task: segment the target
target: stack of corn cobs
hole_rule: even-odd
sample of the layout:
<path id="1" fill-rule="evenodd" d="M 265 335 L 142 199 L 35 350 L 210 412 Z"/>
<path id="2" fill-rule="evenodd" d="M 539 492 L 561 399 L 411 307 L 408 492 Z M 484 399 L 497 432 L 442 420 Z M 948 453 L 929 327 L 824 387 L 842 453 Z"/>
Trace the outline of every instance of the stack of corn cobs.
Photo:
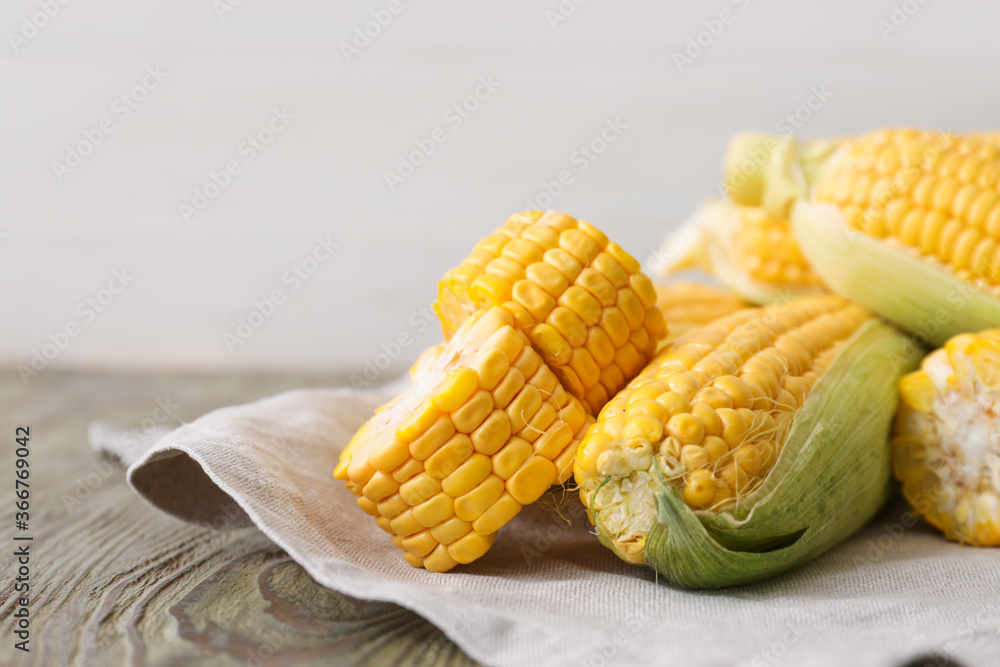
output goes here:
<path id="1" fill-rule="evenodd" d="M 627 562 L 650 566 L 681 587 L 704 588 L 755 582 L 804 563 L 847 538 L 874 517 L 894 489 L 893 470 L 914 510 L 952 539 L 969 545 L 1000 545 L 1000 328 L 1000 286 L 1000 140 L 990 135 L 950 135 L 914 130 L 887 130 L 855 138 L 799 142 L 790 137 L 743 135 L 734 138 L 725 162 L 726 200 L 707 204 L 665 242 L 658 271 L 667 276 L 696 267 L 713 276 L 724 288 L 686 281 L 654 285 L 634 258 L 589 223 L 553 211 L 516 213 L 440 281 L 436 307 L 447 342 L 426 351 L 411 371 L 411 388 L 377 411 L 349 443 L 335 472 L 412 565 L 440 573 L 483 556 L 504 524 L 554 485 L 573 484 L 602 542 Z"/>

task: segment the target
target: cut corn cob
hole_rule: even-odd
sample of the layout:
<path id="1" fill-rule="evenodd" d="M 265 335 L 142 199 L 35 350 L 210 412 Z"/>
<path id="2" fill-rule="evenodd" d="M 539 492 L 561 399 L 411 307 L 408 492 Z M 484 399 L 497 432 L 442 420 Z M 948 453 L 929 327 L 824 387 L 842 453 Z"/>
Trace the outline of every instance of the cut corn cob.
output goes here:
<path id="1" fill-rule="evenodd" d="M 901 333 L 837 296 L 812 296 L 760 309 L 743 310 L 696 329 L 677 339 L 604 408 L 580 445 L 574 471 L 580 493 L 603 542 L 629 563 L 646 563 L 685 587 L 713 587 L 759 580 L 810 559 L 861 527 L 879 508 L 889 492 L 891 469 L 888 435 L 897 400 L 896 380 L 916 364 L 916 350 Z"/>
<path id="2" fill-rule="evenodd" d="M 425 375 L 434 369 L 438 361 L 447 346 L 444 343 L 432 346 L 422 351 L 417 360 L 411 367 L 408 374 L 410 378 L 411 384 L 415 384 Z"/>
<path id="3" fill-rule="evenodd" d="M 831 288 L 936 345 L 961 332 L 987 329 L 1000 323 L 1000 141 L 985 135 L 964 136 L 905 129 L 880 131 L 838 143 L 836 149 L 817 158 L 799 154 L 798 166 L 814 175 L 805 183 L 786 168 L 761 169 L 776 191 L 796 190 L 805 200 L 795 203 L 792 215 L 797 236 L 808 261 Z M 753 189 L 749 188 L 744 199 L 753 200 Z"/>
<path id="4" fill-rule="evenodd" d="M 903 484 L 903 493 L 915 510 L 952 540 L 980 546 L 1000 546 L 1000 375 L 1000 328 L 979 333 L 958 335 L 923 360 L 920 369 L 900 381 L 902 401 L 897 418 L 894 457 L 896 474 Z"/>
<path id="5" fill-rule="evenodd" d="M 789 220 L 770 216 L 760 206 L 745 206 L 726 201 L 715 201 L 702 205 L 690 219 L 664 240 L 660 255 L 670 259 L 661 265 L 663 275 L 671 276 L 682 270 L 696 268 L 703 270 L 746 299 L 757 304 L 765 304 L 776 300 L 823 291 L 822 282 L 801 253 Z"/>
<path id="6" fill-rule="evenodd" d="M 485 307 L 502 306 L 510 312 L 567 391 L 581 400 L 593 415 L 650 360 L 660 339 L 666 336 L 666 324 L 656 304 L 656 293 L 649 279 L 642 273 L 638 262 L 591 224 L 560 213 L 533 211 L 514 215 L 492 235 L 482 240 L 460 266 L 448 272 L 439 283 L 439 297 L 435 306 L 447 338 L 471 314 Z"/>
<path id="7" fill-rule="evenodd" d="M 748 302 L 726 289 L 691 281 L 673 281 L 666 284 L 658 283 L 654 284 L 657 294 L 657 304 L 669 324 L 670 332 L 670 339 L 674 339 L 692 329 L 750 306 Z M 668 341 L 662 341 L 661 346 L 666 345 Z"/>
<path id="8" fill-rule="evenodd" d="M 441 572 L 477 559 L 491 546 L 497 530 L 554 484 L 564 482 L 572 475 L 572 464 L 579 438 L 593 420 L 576 398 L 568 394 L 507 311 L 496 306 L 469 317 L 439 354 L 432 369 L 422 368 L 414 385 L 365 424 L 347 446 L 334 473 L 358 498 L 359 505 L 389 534 L 411 565 Z"/>

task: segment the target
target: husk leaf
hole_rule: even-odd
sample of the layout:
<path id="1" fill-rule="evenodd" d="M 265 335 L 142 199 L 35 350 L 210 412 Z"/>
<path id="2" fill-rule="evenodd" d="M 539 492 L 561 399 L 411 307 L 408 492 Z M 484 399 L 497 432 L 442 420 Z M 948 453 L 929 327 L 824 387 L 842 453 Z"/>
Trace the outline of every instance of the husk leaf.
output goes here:
<path id="1" fill-rule="evenodd" d="M 792 218 L 796 235 L 803 253 L 815 270 L 832 290 L 886 318 L 936 348 L 958 333 L 983 330 L 1000 326 L 1000 301 L 990 296 L 939 268 L 847 226 L 841 211 L 833 205 L 800 201 L 793 207 Z"/>

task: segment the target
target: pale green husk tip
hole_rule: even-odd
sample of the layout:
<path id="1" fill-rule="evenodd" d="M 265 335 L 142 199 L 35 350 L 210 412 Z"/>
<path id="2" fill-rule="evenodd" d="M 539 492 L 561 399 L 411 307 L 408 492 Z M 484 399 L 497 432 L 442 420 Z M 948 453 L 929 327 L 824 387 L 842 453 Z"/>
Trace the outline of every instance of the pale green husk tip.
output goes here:
<path id="1" fill-rule="evenodd" d="M 932 347 L 938 347 L 954 335 L 1000 326 L 1000 301 L 982 292 L 972 285 L 951 275 L 944 269 L 907 254 L 904 250 L 850 228 L 840 210 L 832 205 L 800 201 L 793 207 L 792 216 L 795 233 L 803 253 L 815 270 L 832 290 L 895 323 Z"/>

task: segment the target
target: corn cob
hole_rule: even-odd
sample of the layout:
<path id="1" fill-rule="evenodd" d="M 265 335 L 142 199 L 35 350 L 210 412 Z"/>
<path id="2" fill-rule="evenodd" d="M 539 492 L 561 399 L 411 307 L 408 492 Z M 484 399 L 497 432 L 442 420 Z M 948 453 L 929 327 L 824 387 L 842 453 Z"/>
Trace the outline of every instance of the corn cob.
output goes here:
<path id="1" fill-rule="evenodd" d="M 415 384 L 425 375 L 434 369 L 447 346 L 443 343 L 429 347 L 422 351 L 415 363 L 410 368 L 408 374 L 410 378 L 411 384 Z"/>
<path id="2" fill-rule="evenodd" d="M 667 284 L 654 283 L 657 295 L 657 304 L 669 325 L 671 338 L 675 338 L 698 326 L 702 325 L 750 306 L 750 304 L 728 290 L 701 283 L 690 281 L 674 281 Z M 667 344 L 664 340 L 660 346 Z"/>
<path id="3" fill-rule="evenodd" d="M 667 236 L 659 254 L 670 259 L 661 264 L 661 273 L 669 277 L 685 269 L 700 268 L 749 301 L 759 304 L 765 304 L 780 299 L 823 291 L 823 284 L 801 253 L 789 219 L 772 217 L 761 206 L 745 206 L 726 201 L 715 201 L 702 205 L 678 231 Z"/>
<path id="4" fill-rule="evenodd" d="M 389 534 L 411 565 L 441 572 L 477 559 L 491 546 L 497 530 L 554 484 L 568 481 L 579 438 L 592 420 L 578 400 L 566 392 L 507 311 L 496 306 L 469 317 L 438 355 L 432 369 L 422 368 L 413 386 L 369 420 L 347 446 L 333 475 L 358 496 L 358 503 Z"/>
<path id="5" fill-rule="evenodd" d="M 666 324 L 656 304 L 656 292 L 636 260 L 589 223 L 555 212 L 532 211 L 513 215 L 501 228 L 478 244 L 470 256 L 441 279 L 436 310 L 441 319 L 445 337 L 449 337 L 469 315 L 484 307 L 501 306 L 509 310 L 534 346 L 568 392 L 580 399 L 593 415 L 653 357 L 659 340 L 666 336 Z"/>
<path id="6" fill-rule="evenodd" d="M 812 296 L 759 309 L 745 309 L 694 330 L 676 340 L 604 408 L 580 445 L 574 475 L 601 540 L 628 562 L 648 564 L 684 587 L 712 587 L 756 581 L 809 560 L 859 528 L 877 511 L 888 494 L 891 474 L 888 432 L 896 407 L 898 378 L 916 365 L 916 351 L 906 338 L 859 307 L 834 296 Z"/>
<path id="7" fill-rule="evenodd" d="M 964 136 L 902 129 L 881 131 L 840 142 L 835 149 L 817 159 L 804 155 L 797 156 L 798 167 L 813 174 L 807 183 L 796 176 L 783 157 L 761 167 L 762 179 L 776 191 L 794 191 L 804 199 L 794 204 L 792 219 L 804 254 L 820 276 L 835 291 L 893 321 L 936 346 L 958 333 L 987 329 L 1000 323 L 1000 141 L 985 135 Z M 756 185 L 739 196 L 753 201 Z M 783 197 L 771 196 L 778 206 Z"/>
<path id="8" fill-rule="evenodd" d="M 978 546 L 1000 546 L 1000 419 L 996 416 L 1000 408 L 1000 328 L 975 334 L 960 334 L 922 360 L 921 369 L 904 377 L 899 384 L 902 401 L 897 417 L 895 438 L 893 444 L 896 475 L 903 484 L 903 493 L 914 508 L 950 539 Z"/>

